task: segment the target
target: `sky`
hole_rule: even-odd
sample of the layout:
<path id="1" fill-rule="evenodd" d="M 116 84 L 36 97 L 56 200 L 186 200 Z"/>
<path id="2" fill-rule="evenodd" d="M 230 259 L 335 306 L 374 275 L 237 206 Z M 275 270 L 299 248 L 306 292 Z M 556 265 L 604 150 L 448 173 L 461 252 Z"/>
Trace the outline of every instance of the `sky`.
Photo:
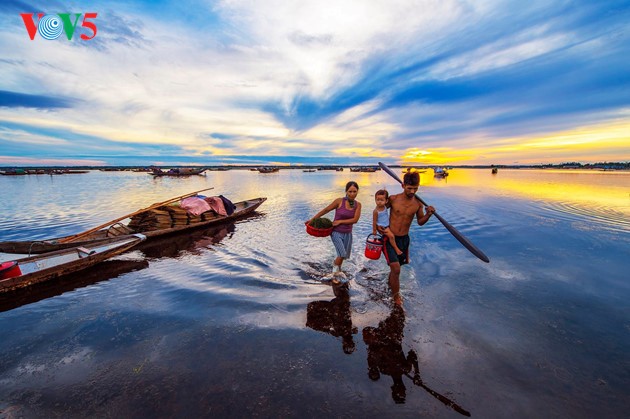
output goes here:
<path id="1" fill-rule="evenodd" d="M 469 0 L 312 0 L 46 1 L 3 0 L 0 4 L 0 166 L 76 165 L 311 164 L 366 164 L 382 161 L 392 164 L 445 165 L 535 164 L 571 162 L 630 161 L 630 1 L 539 0 L 521 1 Z M 71 41 L 64 33 L 51 41 L 42 37 L 43 25 L 31 41 L 22 13 L 50 15 L 60 22 L 59 13 L 81 13 Z M 97 17 L 84 19 L 87 13 L 97 13 Z M 89 27 L 91 21 L 96 27 L 96 36 Z"/>

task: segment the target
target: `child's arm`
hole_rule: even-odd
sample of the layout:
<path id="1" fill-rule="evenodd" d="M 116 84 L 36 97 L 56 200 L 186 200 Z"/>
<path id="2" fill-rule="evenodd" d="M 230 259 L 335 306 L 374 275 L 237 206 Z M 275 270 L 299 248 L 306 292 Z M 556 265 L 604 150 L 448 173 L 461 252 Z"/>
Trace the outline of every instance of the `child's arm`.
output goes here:
<path id="1" fill-rule="evenodd" d="M 377 232 L 377 224 L 378 214 L 377 209 L 374 209 L 373 212 L 372 232 L 372 234 L 376 234 Z"/>

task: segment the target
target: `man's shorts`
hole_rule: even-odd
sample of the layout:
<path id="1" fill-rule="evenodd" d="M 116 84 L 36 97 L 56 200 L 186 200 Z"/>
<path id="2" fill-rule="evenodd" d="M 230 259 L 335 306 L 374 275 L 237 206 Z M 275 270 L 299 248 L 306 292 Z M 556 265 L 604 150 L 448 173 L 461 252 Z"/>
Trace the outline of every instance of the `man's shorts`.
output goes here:
<path id="1" fill-rule="evenodd" d="M 392 263 L 399 262 L 400 265 L 404 265 L 409 263 L 409 251 L 410 239 L 408 235 L 403 236 L 395 236 L 395 240 L 398 247 L 402 252 L 400 256 L 396 254 L 396 252 L 393 247 L 389 242 L 389 239 L 385 240 L 385 250 L 384 254 L 387 261 L 388 265 Z"/>

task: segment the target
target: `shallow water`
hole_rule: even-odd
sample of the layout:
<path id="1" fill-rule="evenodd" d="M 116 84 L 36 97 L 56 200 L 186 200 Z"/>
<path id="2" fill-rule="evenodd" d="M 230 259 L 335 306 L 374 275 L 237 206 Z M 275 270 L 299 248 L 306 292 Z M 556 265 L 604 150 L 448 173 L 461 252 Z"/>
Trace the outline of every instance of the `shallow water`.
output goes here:
<path id="1" fill-rule="evenodd" d="M 446 180 L 422 174 L 421 196 L 492 259 L 487 265 L 468 253 L 435 218 L 423 227 L 412 226 L 412 260 L 400 277 L 405 314 L 393 310 L 386 283 L 387 268 L 383 260 L 369 261 L 363 255 L 365 237 L 371 230 L 372 193 L 384 186 L 394 193 L 401 189 L 384 173 L 351 173 L 346 171 L 306 173 L 296 169 L 271 174 L 234 170 L 184 178 L 153 178 L 144 173 L 95 171 L 78 175 L 0 177 L 0 240 L 42 239 L 76 233 L 168 198 L 209 187 L 235 201 L 262 196 L 269 198 L 254 215 L 229 225 L 147 243 L 96 268 L 0 300 L 0 417 L 236 416 L 459 417 L 467 411 L 474 417 L 627 417 L 630 338 L 628 263 L 630 255 L 630 173 L 583 171 L 509 170 L 454 169 Z M 323 281 L 335 255 L 330 240 L 307 236 L 302 222 L 340 195 L 347 180 L 357 180 L 364 215 L 355 227 L 353 255 L 343 266 L 351 279 L 348 293 Z M 420 379 L 413 380 L 413 353 L 417 354 Z"/>

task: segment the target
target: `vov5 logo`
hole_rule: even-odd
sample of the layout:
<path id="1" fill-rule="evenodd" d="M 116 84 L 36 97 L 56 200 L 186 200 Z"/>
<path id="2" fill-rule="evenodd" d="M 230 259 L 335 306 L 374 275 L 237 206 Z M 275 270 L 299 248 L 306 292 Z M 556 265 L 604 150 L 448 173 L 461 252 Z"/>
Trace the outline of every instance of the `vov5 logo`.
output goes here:
<path id="1" fill-rule="evenodd" d="M 67 13 L 51 14 L 37 13 L 38 20 L 37 25 L 34 20 L 34 13 L 20 13 L 22 18 L 30 39 L 33 40 L 38 31 L 41 37 L 47 40 L 52 40 L 57 39 L 64 31 L 69 41 L 72 39 L 82 13 Z M 88 20 L 97 18 L 97 13 L 85 13 L 80 26 L 91 32 L 91 36 L 81 33 L 80 38 L 87 41 L 93 39 L 97 33 L 97 27 L 94 22 Z"/>

